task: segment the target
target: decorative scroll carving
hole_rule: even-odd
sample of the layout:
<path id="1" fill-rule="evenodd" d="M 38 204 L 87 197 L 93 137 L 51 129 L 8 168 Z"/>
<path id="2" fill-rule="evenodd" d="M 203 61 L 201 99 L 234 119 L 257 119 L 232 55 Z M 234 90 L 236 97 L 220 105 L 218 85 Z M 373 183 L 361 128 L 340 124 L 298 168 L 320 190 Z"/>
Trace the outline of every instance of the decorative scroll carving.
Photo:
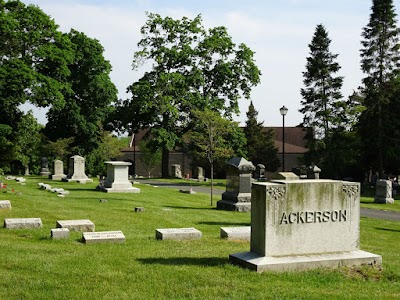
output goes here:
<path id="1" fill-rule="evenodd" d="M 355 199 L 355 197 L 359 192 L 359 186 L 355 184 L 343 184 L 343 192 L 346 194 L 347 198 L 354 199 Z"/>
<path id="2" fill-rule="evenodd" d="M 282 198 L 285 194 L 286 190 L 285 187 L 268 187 L 266 190 L 267 195 L 268 195 L 274 200 L 278 200 Z"/>
<path id="3" fill-rule="evenodd" d="M 286 188 L 284 187 L 274 187 L 270 186 L 272 187 L 267 187 L 266 191 L 267 195 L 271 197 L 273 205 L 273 217 L 274 223 L 275 225 L 277 221 L 278 211 L 279 204 L 275 203 L 279 200 L 283 201 L 285 199 L 284 196 L 286 192 Z"/>

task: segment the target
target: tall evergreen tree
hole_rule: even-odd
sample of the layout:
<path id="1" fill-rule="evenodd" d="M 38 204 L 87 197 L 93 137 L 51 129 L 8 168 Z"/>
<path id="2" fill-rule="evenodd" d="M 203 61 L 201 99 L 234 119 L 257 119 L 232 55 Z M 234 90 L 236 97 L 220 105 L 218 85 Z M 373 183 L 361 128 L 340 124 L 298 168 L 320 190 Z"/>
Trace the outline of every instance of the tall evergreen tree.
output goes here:
<path id="1" fill-rule="evenodd" d="M 373 0 L 369 23 L 363 28 L 362 37 L 363 37 L 361 53 L 361 67 L 366 76 L 363 80 L 364 88 L 363 92 L 365 96 L 364 103 L 366 109 L 362 115 L 360 121 L 360 132 L 364 142 L 365 160 L 382 175 L 384 171 L 389 165 L 388 157 L 387 155 L 390 151 L 390 145 L 384 145 L 385 138 L 392 134 L 392 132 L 388 132 L 386 124 L 395 121 L 388 118 L 393 109 L 390 105 L 396 85 L 394 80 L 399 74 L 400 51 L 399 38 L 399 30 L 396 24 L 396 15 L 392 0 Z"/>
<path id="2" fill-rule="evenodd" d="M 256 111 L 252 102 L 252 100 L 248 108 L 246 124 L 244 131 L 247 141 L 246 145 L 246 149 L 248 153 L 248 158 L 254 165 L 261 164 L 265 165 L 266 170 L 274 172 L 277 170 L 280 165 L 280 162 L 277 156 L 277 149 L 274 143 L 275 139 L 273 130 L 264 128 L 263 122 L 258 122 L 257 118 L 258 114 L 258 111 Z"/>
<path id="3" fill-rule="evenodd" d="M 336 61 L 338 54 L 332 54 L 329 48 L 331 41 L 325 28 L 321 23 L 315 27 L 316 29 L 310 45 L 309 43 L 310 55 L 307 59 L 306 70 L 303 74 L 305 88 L 301 88 L 301 95 L 303 99 L 301 103 L 303 107 L 299 111 L 304 114 L 302 126 L 312 128 L 313 132 L 313 136 L 308 136 L 308 147 L 310 151 L 306 156 L 306 163 L 315 163 L 320 165 L 330 176 L 334 168 L 335 154 L 330 144 L 333 140 L 331 138 L 333 131 L 337 131 L 343 122 L 339 117 L 343 115 L 344 108 L 341 91 L 343 81 L 343 77 L 334 75 L 339 71 L 341 67 Z"/>
<path id="4" fill-rule="evenodd" d="M 303 74 L 305 88 L 300 89 L 303 99 L 301 103 L 303 107 L 299 111 L 304 114 L 303 121 L 304 126 L 313 127 L 317 136 L 322 138 L 328 136 L 330 129 L 336 126 L 335 122 L 337 106 L 337 102 L 342 98 L 341 89 L 343 81 L 343 77 L 338 76 L 334 78 L 334 74 L 338 72 L 341 68 L 336 61 L 338 54 L 332 54 L 329 49 L 331 41 L 324 26 L 319 24 L 316 29 L 310 45 L 309 43 L 310 55 L 307 59 L 306 70 Z"/>

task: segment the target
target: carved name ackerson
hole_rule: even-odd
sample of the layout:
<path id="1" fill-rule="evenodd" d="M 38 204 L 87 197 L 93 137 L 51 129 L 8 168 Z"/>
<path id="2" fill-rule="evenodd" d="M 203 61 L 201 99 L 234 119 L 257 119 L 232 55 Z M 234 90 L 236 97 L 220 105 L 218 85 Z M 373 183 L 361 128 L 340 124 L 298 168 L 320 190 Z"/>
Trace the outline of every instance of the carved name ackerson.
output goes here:
<path id="1" fill-rule="evenodd" d="M 279 224 L 290 224 L 315 223 L 338 222 L 347 221 L 347 210 L 335 210 L 333 211 L 309 211 L 301 212 L 283 213 Z"/>

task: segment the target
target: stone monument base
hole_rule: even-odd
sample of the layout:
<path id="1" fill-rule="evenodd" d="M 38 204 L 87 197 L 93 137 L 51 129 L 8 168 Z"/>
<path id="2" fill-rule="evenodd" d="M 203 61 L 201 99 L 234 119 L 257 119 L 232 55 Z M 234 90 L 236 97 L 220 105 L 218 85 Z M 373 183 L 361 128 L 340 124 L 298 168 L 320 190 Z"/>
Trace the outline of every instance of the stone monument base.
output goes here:
<path id="1" fill-rule="evenodd" d="M 93 181 L 92 179 L 88 178 L 84 179 L 86 178 L 81 179 L 67 178 L 62 178 L 61 180 L 64 182 L 74 182 L 85 183 L 89 182 L 92 183 Z"/>
<path id="2" fill-rule="evenodd" d="M 392 204 L 394 203 L 394 199 L 392 198 L 385 198 L 375 197 L 374 199 L 374 203 L 387 204 Z"/>
<path id="3" fill-rule="evenodd" d="M 60 180 L 58 181 L 62 180 L 62 179 L 67 177 L 68 176 L 64 174 L 62 175 L 53 175 L 49 176 L 50 179 L 55 180 Z"/>
<path id="4" fill-rule="evenodd" d="M 320 254 L 308 255 L 302 255 L 279 257 L 265 257 L 252 252 L 244 252 L 232 254 L 228 257 L 231 264 L 241 266 L 260 273 L 266 271 L 279 272 L 294 271 L 321 268 L 336 268 L 344 266 L 356 266 L 361 265 L 382 266 L 382 256 L 359 250 L 339 253 Z"/>
<path id="5" fill-rule="evenodd" d="M 97 186 L 96 189 L 103 192 L 112 193 L 140 193 L 140 189 L 135 187 L 114 188 L 109 188 L 102 186 Z"/>
<path id="6" fill-rule="evenodd" d="M 251 208 L 251 202 L 234 202 L 227 200 L 221 200 L 217 202 L 217 209 L 222 210 L 234 211 L 245 212 L 250 212 Z"/>

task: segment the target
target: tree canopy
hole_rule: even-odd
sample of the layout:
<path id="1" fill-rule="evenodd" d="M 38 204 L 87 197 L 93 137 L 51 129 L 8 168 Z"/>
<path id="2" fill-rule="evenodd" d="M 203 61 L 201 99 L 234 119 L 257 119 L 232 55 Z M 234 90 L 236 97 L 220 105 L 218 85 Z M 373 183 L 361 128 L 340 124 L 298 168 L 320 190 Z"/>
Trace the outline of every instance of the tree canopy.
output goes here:
<path id="1" fill-rule="evenodd" d="M 391 102 L 398 97 L 395 96 L 398 87 L 397 78 L 400 72 L 400 58 L 399 29 L 396 24 L 396 15 L 392 0 L 374 0 L 372 5 L 369 23 L 364 27 L 362 32 L 361 67 L 365 75 L 363 82 L 363 94 L 365 95 L 364 104 L 366 108 L 361 117 L 359 126 L 361 135 L 364 145 L 364 159 L 371 167 L 379 172 L 380 176 L 383 176 L 384 169 L 391 168 L 392 163 L 392 159 L 398 160 L 394 156 L 389 157 L 389 153 L 393 151 L 394 144 L 384 142 L 388 139 L 393 139 L 393 135 L 398 135 L 394 139 L 399 141 L 400 135 L 395 131 L 389 130 L 389 128 L 398 127 L 391 123 L 396 121 L 397 117 L 393 119 L 388 118 L 392 113 L 394 109 L 397 105 L 392 106 Z M 375 148 L 370 146 L 375 144 Z"/>
<path id="2" fill-rule="evenodd" d="M 346 128 L 347 113 L 348 111 L 346 102 L 342 98 L 341 89 L 343 81 L 343 77 L 335 75 L 341 68 L 337 61 L 338 55 L 330 52 L 330 45 L 331 41 L 325 28 L 321 23 L 316 28 L 311 43 L 309 44 L 310 56 L 307 57 L 306 70 L 303 74 L 305 87 L 301 89 L 301 93 L 303 100 L 301 102 L 302 107 L 299 111 L 304 114 L 302 126 L 313 129 L 307 134 L 307 145 L 309 150 L 305 155 L 305 160 L 306 164 L 316 164 L 322 167 L 325 176 L 330 177 L 337 177 L 339 155 L 341 146 L 339 137 Z"/>
<path id="3" fill-rule="evenodd" d="M 64 96 L 66 103 L 62 110 L 56 107 L 52 107 L 47 114 L 48 120 L 45 132 L 51 141 L 55 141 L 60 138 L 64 138 L 75 137 L 72 146 L 78 154 L 85 155 L 98 146 L 102 139 L 103 135 L 103 128 L 108 116 L 113 110 L 112 104 L 117 102 L 117 91 L 115 86 L 111 81 L 109 76 L 111 69 L 110 63 L 104 58 L 103 54 L 104 50 L 98 40 L 87 37 L 85 34 L 72 29 L 66 36 L 72 42 L 73 56 L 73 61 L 68 66 L 70 70 L 70 75 L 68 79 L 72 88 Z"/>
<path id="4" fill-rule="evenodd" d="M 8 1 L 0 0 L 0 96 L 1 100 L 0 107 L 2 113 L 0 117 L 0 124 L 16 124 L 21 113 L 17 107 L 27 101 L 33 104 L 42 107 L 48 106 L 61 107 L 65 104 L 64 97 L 65 92 L 71 90 L 67 79 L 70 74 L 68 66 L 72 59 L 71 46 L 68 38 L 58 31 L 58 27 L 52 19 L 36 6 L 26 5 L 19 1 Z"/>
<path id="5" fill-rule="evenodd" d="M 240 156 L 244 154 L 239 152 L 245 146 L 245 138 L 244 134 L 237 124 L 239 123 L 223 118 L 219 113 L 206 108 L 204 111 L 197 110 L 193 112 L 194 117 L 192 130 L 187 133 L 186 136 L 190 142 L 191 146 L 191 154 L 194 160 L 197 161 L 201 160 L 201 157 L 207 158 L 210 166 L 211 190 L 211 205 L 213 205 L 212 198 L 212 190 L 214 174 L 214 165 L 216 161 L 225 162 L 234 155 Z M 239 135 L 241 138 L 237 138 Z"/>
<path id="6" fill-rule="evenodd" d="M 244 44 L 238 45 L 234 44 L 225 27 L 217 27 L 207 30 L 203 27 L 200 15 L 192 20 L 185 17 L 180 20 L 176 20 L 169 17 L 164 18 L 157 14 L 148 13 L 148 20 L 141 30 L 142 38 L 138 44 L 139 50 L 134 53 L 133 68 L 138 69 L 144 62 L 151 66 L 151 70 L 145 73 L 141 79 L 128 87 L 128 91 L 132 93 L 132 98 L 119 103 L 118 114 L 122 120 L 118 124 L 120 129 L 133 131 L 140 127 L 151 127 L 151 133 L 155 147 L 163 148 L 162 171 L 162 176 L 168 176 L 168 151 L 174 149 L 184 132 L 188 130 L 193 110 L 202 110 L 209 109 L 230 118 L 234 113 L 238 113 L 238 102 L 241 97 L 249 98 L 252 87 L 259 83 L 260 72 L 254 61 L 254 53 Z"/>
<path id="7" fill-rule="evenodd" d="M 278 149 L 275 146 L 275 135 L 272 129 L 268 129 L 264 128 L 263 122 L 258 122 L 257 118 L 258 112 L 254 107 L 253 103 L 251 101 L 250 103 L 247 114 L 246 126 L 244 127 L 244 131 L 247 141 L 246 146 L 247 154 L 248 152 L 247 158 L 255 165 L 261 164 L 265 165 L 267 171 L 275 172 L 278 168 L 280 164 L 277 154 Z"/>

